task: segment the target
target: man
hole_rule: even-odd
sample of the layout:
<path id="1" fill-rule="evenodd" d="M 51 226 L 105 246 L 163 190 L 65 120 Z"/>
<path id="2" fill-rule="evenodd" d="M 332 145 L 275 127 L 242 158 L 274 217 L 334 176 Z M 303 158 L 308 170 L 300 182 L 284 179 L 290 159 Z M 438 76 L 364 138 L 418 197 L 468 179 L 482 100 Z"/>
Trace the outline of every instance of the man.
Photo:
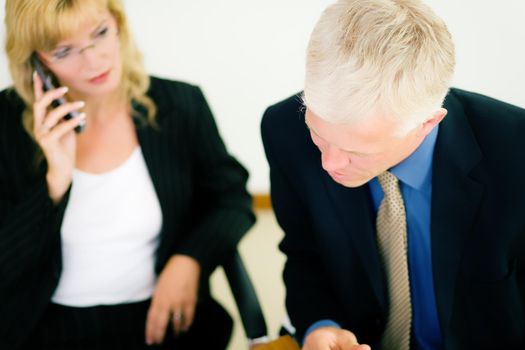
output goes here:
<path id="1" fill-rule="evenodd" d="M 416 0 L 340 0 L 324 12 L 313 31 L 308 48 L 304 94 L 294 96 L 269 108 L 262 120 L 262 136 L 271 171 L 272 200 L 278 221 L 286 234 L 279 248 L 287 255 L 284 276 L 287 292 L 287 310 L 304 349 L 368 349 L 367 343 L 372 349 L 525 349 L 525 110 L 484 96 L 449 87 L 455 64 L 453 43 L 445 25 L 430 8 Z"/>

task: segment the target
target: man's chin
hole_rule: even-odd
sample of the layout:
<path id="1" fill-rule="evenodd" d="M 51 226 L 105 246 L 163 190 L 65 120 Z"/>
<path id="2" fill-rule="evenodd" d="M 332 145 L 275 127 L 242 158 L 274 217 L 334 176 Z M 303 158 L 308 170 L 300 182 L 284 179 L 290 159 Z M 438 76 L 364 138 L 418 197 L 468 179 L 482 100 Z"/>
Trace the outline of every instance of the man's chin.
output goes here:
<path id="1" fill-rule="evenodd" d="M 354 188 L 359 187 L 365 184 L 372 179 L 367 178 L 365 179 L 352 180 L 344 179 L 336 179 L 332 177 L 333 180 L 337 183 L 345 187 L 352 188 Z"/>

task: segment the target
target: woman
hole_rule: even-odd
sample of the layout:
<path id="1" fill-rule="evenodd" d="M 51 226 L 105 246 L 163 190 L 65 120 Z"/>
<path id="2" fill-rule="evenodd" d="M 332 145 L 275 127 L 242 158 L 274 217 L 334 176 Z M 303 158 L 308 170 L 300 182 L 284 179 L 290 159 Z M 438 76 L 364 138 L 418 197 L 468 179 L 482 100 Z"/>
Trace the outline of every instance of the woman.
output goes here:
<path id="1" fill-rule="evenodd" d="M 131 40 L 121 0 L 6 0 L 6 47 L 14 88 L 0 93 L 0 305 L 0 349 L 89 349 L 194 348 L 221 349 L 226 347 L 232 328 L 231 317 L 209 296 L 208 276 L 235 247 L 242 236 L 254 222 L 250 197 L 245 188 L 248 172 L 227 153 L 204 97 L 197 87 L 150 77 L 144 73 L 140 55 Z M 34 54 L 56 78 L 59 88 L 43 91 L 43 82 L 30 63 Z M 52 101 L 61 97 L 68 101 L 55 109 Z M 77 112 L 79 116 L 69 119 L 63 118 L 70 112 Z M 85 123 L 84 131 L 76 133 L 75 128 Z"/>

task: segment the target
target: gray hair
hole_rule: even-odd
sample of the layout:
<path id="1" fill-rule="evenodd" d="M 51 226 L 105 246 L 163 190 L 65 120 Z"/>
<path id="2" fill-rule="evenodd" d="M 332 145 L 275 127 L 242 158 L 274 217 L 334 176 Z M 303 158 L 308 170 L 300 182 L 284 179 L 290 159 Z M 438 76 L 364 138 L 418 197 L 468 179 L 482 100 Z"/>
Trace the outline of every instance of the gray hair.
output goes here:
<path id="1" fill-rule="evenodd" d="M 441 106 L 450 86 L 455 66 L 455 53 L 453 41 L 445 24 L 428 6 L 417 0 L 339 0 L 324 11 L 312 32 L 307 51 L 304 102 L 309 109 L 324 120 L 335 123 L 348 124 L 375 114 L 399 120 L 402 129 L 406 132 L 425 120 Z"/>

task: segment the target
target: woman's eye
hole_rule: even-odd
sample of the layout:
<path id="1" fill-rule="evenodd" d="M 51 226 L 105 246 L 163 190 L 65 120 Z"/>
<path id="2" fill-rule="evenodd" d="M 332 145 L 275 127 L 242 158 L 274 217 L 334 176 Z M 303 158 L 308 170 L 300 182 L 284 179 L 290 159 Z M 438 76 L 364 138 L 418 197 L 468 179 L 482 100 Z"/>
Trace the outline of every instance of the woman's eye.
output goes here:
<path id="1" fill-rule="evenodd" d="M 96 36 L 100 38 L 101 37 L 103 37 L 107 35 L 108 29 L 109 28 L 105 27 L 100 30 L 96 35 Z"/>
<path id="2" fill-rule="evenodd" d="M 61 59 L 66 58 L 69 54 L 71 50 L 69 49 L 61 49 L 63 50 L 56 51 L 53 55 L 54 58 L 57 59 Z"/>

